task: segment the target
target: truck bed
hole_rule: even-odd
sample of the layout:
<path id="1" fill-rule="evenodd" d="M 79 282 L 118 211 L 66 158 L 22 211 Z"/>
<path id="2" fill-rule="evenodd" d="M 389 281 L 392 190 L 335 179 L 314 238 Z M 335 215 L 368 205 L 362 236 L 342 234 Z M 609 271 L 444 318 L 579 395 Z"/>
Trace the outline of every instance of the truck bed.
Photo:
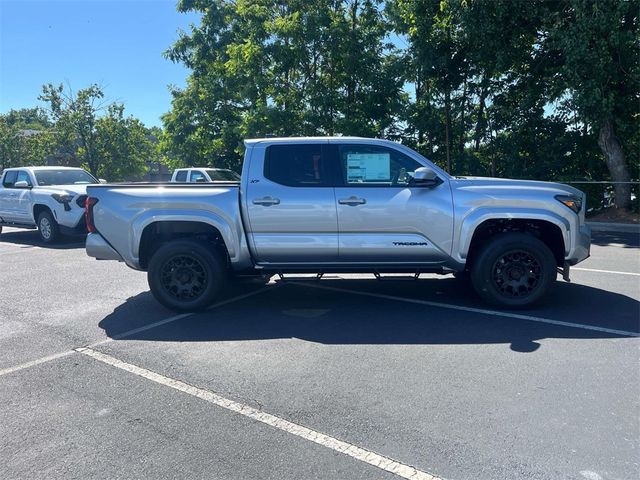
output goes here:
<path id="1" fill-rule="evenodd" d="M 156 222 L 203 222 L 219 230 L 225 241 L 230 245 L 229 254 L 232 260 L 238 260 L 233 257 L 241 254 L 241 245 L 246 247 L 246 243 L 239 202 L 239 182 L 221 182 L 197 184 L 196 183 L 137 183 L 93 185 L 87 188 L 87 194 L 98 200 L 93 208 L 93 221 L 96 229 L 113 250 L 130 266 L 137 269 L 141 268 L 139 257 L 140 240 L 149 226 Z"/>

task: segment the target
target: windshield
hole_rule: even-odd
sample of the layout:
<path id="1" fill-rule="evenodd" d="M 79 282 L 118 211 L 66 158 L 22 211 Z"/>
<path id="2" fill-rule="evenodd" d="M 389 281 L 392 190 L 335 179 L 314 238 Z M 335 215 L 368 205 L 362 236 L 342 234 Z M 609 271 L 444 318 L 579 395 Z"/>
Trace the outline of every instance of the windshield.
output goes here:
<path id="1" fill-rule="evenodd" d="M 207 170 L 207 174 L 208 174 L 212 181 L 240 181 L 240 176 L 236 173 L 230 170 L 226 170 Z"/>
<path id="2" fill-rule="evenodd" d="M 84 170 L 73 170 L 62 169 L 58 170 L 35 170 L 34 172 L 38 186 L 64 185 L 83 184 L 95 184 L 100 182 Z"/>

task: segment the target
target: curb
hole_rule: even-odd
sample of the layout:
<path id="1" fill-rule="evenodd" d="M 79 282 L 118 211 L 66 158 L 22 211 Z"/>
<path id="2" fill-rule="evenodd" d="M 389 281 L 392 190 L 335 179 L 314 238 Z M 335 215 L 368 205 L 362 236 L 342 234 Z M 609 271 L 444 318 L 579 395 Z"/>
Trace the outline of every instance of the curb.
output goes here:
<path id="1" fill-rule="evenodd" d="M 586 222 L 593 232 L 610 232 L 627 233 L 631 233 L 640 234 L 640 224 L 607 223 L 603 222 Z"/>

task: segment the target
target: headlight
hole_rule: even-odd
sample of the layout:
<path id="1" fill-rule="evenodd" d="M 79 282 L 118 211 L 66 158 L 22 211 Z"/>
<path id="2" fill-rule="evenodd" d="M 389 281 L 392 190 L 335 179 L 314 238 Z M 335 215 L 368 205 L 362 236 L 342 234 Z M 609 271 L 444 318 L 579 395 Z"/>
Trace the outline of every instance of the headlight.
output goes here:
<path id="1" fill-rule="evenodd" d="M 582 198 L 574 195 L 556 195 L 555 198 L 576 213 L 579 213 L 582 207 Z"/>
<path id="2" fill-rule="evenodd" d="M 62 203 L 68 203 L 73 199 L 74 195 L 72 194 L 61 194 L 55 193 L 51 195 L 57 202 Z"/>

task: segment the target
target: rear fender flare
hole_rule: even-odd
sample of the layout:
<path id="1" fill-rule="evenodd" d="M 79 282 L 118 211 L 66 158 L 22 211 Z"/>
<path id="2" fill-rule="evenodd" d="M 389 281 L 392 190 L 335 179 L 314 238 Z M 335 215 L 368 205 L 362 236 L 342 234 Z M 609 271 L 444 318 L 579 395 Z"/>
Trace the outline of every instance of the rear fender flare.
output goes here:
<path id="1" fill-rule="evenodd" d="M 195 222 L 204 223 L 217 229 L 220 233 L 230 258 L 233 259 L 238 255 L 240 242 L 237 234 L 228 221 L 223 217 L 212 212 L 205 212 L 186 214 L 183 212 L 177 212 L 169 210 L 155 210 L 145 212 L 136 217 L 131 224 L 130 238 L 132 238 L 131 253 L 137 264 L 139 260 L 139 253 L 140 243 L 144 229 L 149 225 L 153 223 L 169 221 L 172 222 Z"/>

